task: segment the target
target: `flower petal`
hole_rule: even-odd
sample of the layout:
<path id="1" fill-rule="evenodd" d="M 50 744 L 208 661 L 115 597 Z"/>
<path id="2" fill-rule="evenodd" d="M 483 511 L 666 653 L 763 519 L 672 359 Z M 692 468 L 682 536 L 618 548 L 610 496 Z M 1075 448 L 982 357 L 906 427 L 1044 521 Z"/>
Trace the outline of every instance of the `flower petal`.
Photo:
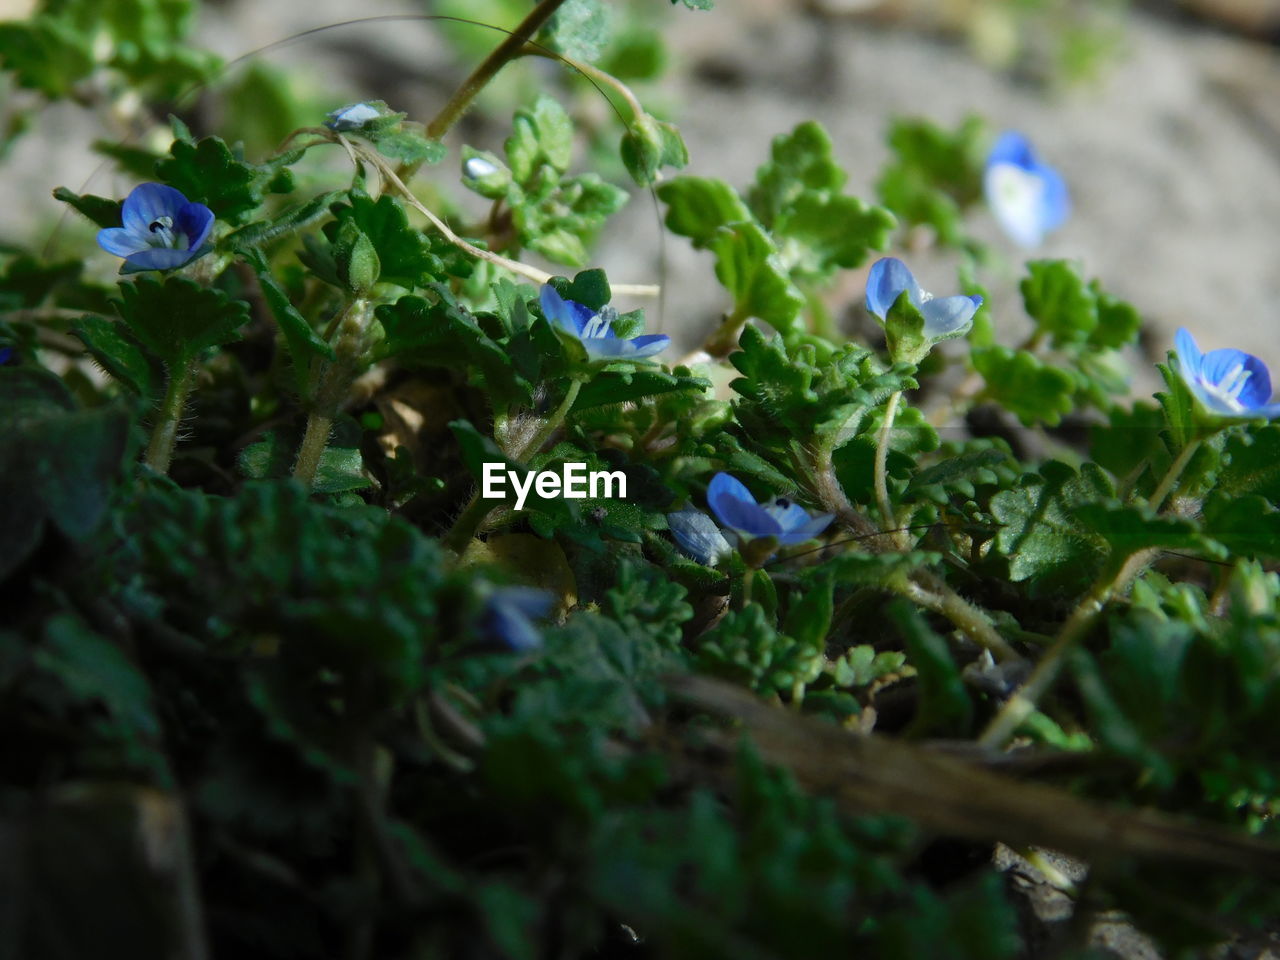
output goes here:
<path id="1" fill-rule="evenodd" d="M 781 532 L 780 524 L 763 510 L 745 485 L 727 473 L 721 472 L 714 476 L 708 488 L 707 496 L 708 504 L 720 522 L 724 525 L 754 536 L 775 536 Z"/>
<path id="2" fill-rule="evenodd" d="M 986 163 L 987 168 L 997 164 L 1010 164 L 1028 169 L 1036 164 L 1036 157 L 1029 141 L 1023 134 L 1015 131 L 1005 131 L 999 137 L 988 155 Z"/>
<path id="3" fill-rule="evenodd" d="M 1066 221 L 1070 213 L 1070 203 L 1068 190 L 1064 179 L 1054 168 L 1038 164 L 1036 170 L 1044 186 L 1041 196 L 1040 220 L 1043 232 L 1047 232 L 1057 229 Z"/>
<path id="4" fill-rule="evenodd" d="M 834 518 L 834 514 L 827 513 L 815 516 L 805 524 L 783 534 L 778 538 L 780 543 L 787 546 L 793 545 L 817 538 L 830 524 Z"/>
<path id="5" fill-rule="evenodd" d="M 574 301 L 564 299 L 550 284 L 544 284 L 541 289 L 539 301 L 544 316 L 548 321 L 566 331 L 581 337 L 586 326 L 594 315 L 588 308 Z"/>
<path id="6" fill-rule="evenodd" d="M 797 528 L 808 522 L 809 516 L 803 507 L 793 502 L 787 502 L 785 506 L 777 502 L 770 504 L 762 505 L 762 509 L 777 522 L 784 533 Z"/>
<path id="7" fill-rule="evenodd" d="M 1175 348 L 1178 366 L 1178 371 L 1183 380 L 1190 386 L 1195 383 L 1200 371 L 1202 363 L 1202 354 L 1193 336 L 1186 328 L 1182 327 L 1177 330 L 1175 337 Z"/>
<path id="8" fill-rule="evenodd" d="M 549 591 L 527 587 L 503 587 L 495 590 L 489 600 L 481 622 L 481 629 L 489 638 L 517 651 L 526 651 L 541 646 L 542 640 L 541 634 L 533 624 L 530 618 L 540 618 L 549 614 L 555 598 Z"/>
<path id="9" fill-rule="evenodd" d="M 181 192 L 170 186 L 158 183 L 143 183 L 136 187 L 123 202 L 122 211 L 122 220 L 124 228 L 144 237 L 150 237 L 150 224 L 161 217 L 169 217 L 176 222 L 183 207 L 188 203 L 187 199 Z"/>
<path id="10" fill-rule="evenodd" d="M 100 247 L 109 253 L 122 257 L 127 257 L 134 253 L 150 248 L 147 244 L 133 232 L 123 227 L 115 227 L 101 229 L 97 236 L 97 241 Z"/>
<path id="11" fill-rule="evenodd" d="M 1217 349 L 1204 354 L 1200 364 L 1200 374 L 1204 381 L 1214 385 L 1224 385 L 1239 367 L 1250 374 L 1238 396 L 1240 406 L 1254 408 L 1267 403 L 1271 398 L 1271 386 L 1268 368 L 1258 357 L 1236 349 Z"/>
<path id="12" fill-rule="evenodd" d="M 979 296 L 956 295 L 951 297 L 937 298 L 926 302 L 919 308 L 925 320 L 924 334 L 928 339 L 937 340 L 963 335 L 971 326 L 973 318 L 983 301 Z"/>
<path id="13" fill-rule="evenodd" d="M 140 252 L 134 253 L 125 258 L 125 264 L 133 269 L 128 272 L 135 272 L 147 270 L 167 270 L 179 267 L 194 259 L 198 251 L 182 250 L 167 248 L 149 248 Z"/>
<path id="14" fill-rule="evenodd" d="M 988 167 L 984 175 L 984 190 L 988 203 L 1001 227 L 1015 242 L 1025 247 L 1034 247 L 1040 244 L 1048 227 L 1045 225 L 1046 195 L 1047 188 L 1044 179 L 1036 172 L 1011 163 L 1000 163 Z"/>
<path id="15" fill-rule="evenodd" d="M 919 307 L 921 300 L 921 289 L 911 272 L 902 261 L 896 258 L 889 257 L 878 260 L 871 269 L 868 278 L 866 290 L 866 307 L 869 312 L 883 321 L 894 303 L 904 290 L 908 291 L 911 301 Z"/>
<path id="16" fill-rule="evenodd" d="M 684 551 L 704 566 L 714 566 L 724 556 L 731 552 L 732 548 L 714 521 L 706 514 L 689 506 L 681 510 L 667 515 L 669 528 L 674 538 Z"/>
<path id="17" fill-rule="evenodd" d="M 201 247 L 207 238 L 215 222 L 214 214 L 208 207 L 202 204 L 192 202 L 184 204 L 175 222 L 176 229 L 182 232 L 188 239 L 188 250 L 196 250 Z"/>

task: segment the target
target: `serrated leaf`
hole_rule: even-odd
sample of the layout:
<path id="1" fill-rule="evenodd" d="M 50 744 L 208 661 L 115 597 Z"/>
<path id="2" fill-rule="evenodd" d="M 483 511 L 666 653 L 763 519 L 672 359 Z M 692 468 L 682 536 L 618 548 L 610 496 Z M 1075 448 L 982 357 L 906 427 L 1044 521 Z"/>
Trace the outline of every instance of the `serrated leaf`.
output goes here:
<path id="1" fill-rule="evenodd" d="M 1280 425 L 1271 424 L 1263 427 L 1251 426 L 1244 432 L 1233 432 L 1227 440 L 1223 458 L 1223 466 L 1219 473 L 1216 489 L 1222 494 L 1233 496 L 1252 493 L 1258 494 L 1275 504 L 1280 503 Z"/>
<path id="2" fill-rule="evenodd" d="M 601 0 L 566 0 L 540 32 L 542 41 L 558 52 L 572 59 L 593 63 L 599 59 L 609 42 L 613 11 L 603 5 Z"/>
<path id="3" fill-rule="evenodd" d="M 991 500 L 991 513 L 1000 526 L 994 541 L 996 549 L 1009 560 L 1010 579 L 1017 581 L 1032 579 L 1054 584 L 1077 585 L 1091 577 L 1108 552 L 1105 540 L 1081 521 L 1077 512 L 1082 507 L 1114 496 L 1114 490 L 1103 472 L 1094 464 L 1086 462 L 1078 473 L 1059 461 L 1049 461 L 1040 468 L 1039 474 L 1028 474 L 1016 488 L 998 492 Z"/>
<path id="4" fill-rule="evenodd" d="M 79 195 L 64 187 L 58 187 L 53 192 L 54 198 L 69 205 L 99 227 L 107 228 L 120 226 L 122 221 L 121 216 L 122 201 L 96 196 L 91 194 Z"/>
<path id="5" fill-rule="evenodd" d="M 1081 343 L 1090 339 L 1098 324 L 1097 302 L 1094 292 L 1079 275 L 1072 263 L 1062 260 L 1039 260 L 1027 262 L 1028 276 L 1020 282 L 1026 312 L 1036 321 L 1036 331 L 1052 338 L 1055 347 Z"/>
<path id="6" fill-rule="evenodd" d="M 1168 387 L 1167 392 L 1157 392 L 1155 396 L 1163 411 L 1168 434 L 1173 450 L 1179 452 L 1200 434 L 1197 419 L 1197 402 L 1188 387 L 1171 365 L 1157 364 L 1157 368 Z"/>
<path id="7" fill-rule="evenodd" d="M 773 226 L 774 239 L 779 245 L 783 262 L 787 264 L 795 277 L 823 278 L 838 268 L 852 268 L 863 264 L 869 251 L 886 249 L 897 219 L 882 207 L 870 207 L 857 198 L 844 196 L 828 196 L 809 191 L 801 195 L 779 214 Z"/>
<path id="8" fill-rule="evenodd" d="M 307 321 L 293 305 L 286 292 L 274 277 L 264 256 L 258 250 L 250 250 L 244 258 L 256 272 L 263 297 L 282 333 L 293 364 L 295 379 L 300 396 L 306 396 L 310 381 L 310 368 L 314 358 L 335 359 L 334 350 Z"/>
<path id="9" fill-rule="evenodd" d="M 1232 496 L 1216 491 L 1206 502 L 1203 513 L 1203 530 L 1205 535 L 1222 544 L 1235 556 L 1280 557 L 1280 512 L 1263 497 L 1255 494 Z"/>
<path id="10" fill-rule="evenodd" d="M 327 214 L 330 206 L 342 195 L 342 191 L 333 191 L 316 196 L 304 203 L 290 207 L 273 217 L 265 220 L 255 221 L 227 235 L 222 242 L 228 249 L 240 252 L 259 246 L 309 225 Z"/>
<path id="11" fill-rule="evenodd" d="M 262 202 L 262 169 L 236 158 L 223 140 L 217 137 L 206 137 L 194 143 L 181 139 L 175 140 L 171 147 L 171 155 L 157 164 L 157 172 L 161 179 L 181 192 L 189 201 L 202 203 L 210 208 L 218 218 L 234 224 L 240 222 Z"/>
<path id="12" fill-rule="evenodd" d="M 1026 426 L 1038 422 L 1055 425 L 1072 410 L 1076 381 L 1068 372 L 1048 366 L 1032 353 L 999 345 L 972 351 L 971 357 L 974 368 L 983 376 L 986 385 L 984 394 L 1014 413 Z"/>
<path id="13" fill-rule="evenodd" d="M 1111 296 L 1101 289 L 1099 284 L 1095 279 L 1090 285 L 1090 289 L 1096 299 L 1098 323 L 1089 337 L 1089 344 L 1094 347 L 1118 349 L 1135 342 L 1141 329 L 1142 319 L 1136 309 L 1129 304 Z"/>
<path id="14" fill-rule="evenodd" d="M 700 391 L 708 389 L 711 385 L 710 381 L 699 377 L 677 376 L 665 372 L 644 370 L 633 373 L 599 373 L 583 386 L 573 408 L 574 412 L 599 406 L 631 402 L 646 397 L 683 390 Z"/>
<path id="15" fill-rule="evenodd" d="M 792 330 L 805 305 L 804 295 L 792 283 L 773 243 L 757 223 L 740 223 L 720 228 L 707 246 L 716 256 L 716 276 L 733 297 L 735 315 L 762 319 L 782 334 Z"/>
<path id="16" fill-rule="evenodd" d="M 916 473 L 909 481 L 906 492 L 907 496 L 926 497 L 940 503 L 946 502 L 949 492 L 954 491 L 965 497 L 973 497 L 976 484 L 990 484 L 998 482 L 998 476 L 994 468 L 1010 465 L 1014 462 L 1006 448 L 993 446 L 976 446 L 980 441 L 974 441 L 974 446 Z"/>
<path id="17" fill-rule="evenodd" d="M 190 280 L 174 276 L 167 277 L 163 282 L 144 275 L 134 282 L 120 286 L 120 299 L 113 302 L 122 320 L 132 335 L 144 346 L 168 364 L 176 365 L 188 362 L 206 349 L 232 342 L 239 337 L 238 331 L 249 319 L 248 306 L 242 301 L 232 300 L 222 291 L 202 287 Z"/>
<path id="18" fill-rule="evenodd" d="M 91 74 L 95 65 L 90 36 L 61 20 L 46 16 L 26 22 L 16 20 L 0 23 L 0 66 L 12 73 L 20 86 L 40 92 L 53 99 L 68 96 L 75 84 Z"/>
<path id="19" fill-rule="evenodd" d="M 447 155 L 447 148 L 441 141 L 430 138 L 411 129 L 403 129 L 382 134 L 373 139 L 380 154 L 404 164 L 419 164 L 434 165 L 440 163 Z"/>
<path id="20" fill-rule="evenodd" d="M 825 649 L 825 640 L 830 629 L 833 613 L 833 580 L 829 577 L 824 576 L 809 582 L 797 598 L 794 594 L 782 630 L 799 644 L 821 650 Z"/>
<path id="21" fill-rule="evenodd" d="M 682 175 L 657 187 L 658 197 L 669 207 L 664 223 L 672 232 L 690 238 L 694 247 L 700 249 L 708 247 L 717 236 L 721 227 L 753 220 L 753 216 L 735 190 L 725 182 L 715 179 Z"/>
<path id="22" fill-rule="evenodd" d="M 958 668 L 945 640 L 928 625 L 915 606 L 903 600 L 896 600 L 889 606 L 889 614 L 903 638 L 909 663 L 916 671 L 918 706 L 909 731 L 916 736 L 937 736 L 962 737 L 968 734 L 973 718 L 973 704 Z"/>
<path id="23" fill-rule="evenodd" d="M 1222 546 L 1202 534 L 1198 524 L 1189 519 L 1153 514 L 1148 507 L 1122 505 L 1117 502 L 1084 503 L 1073 508 L 1074 515 L 1086 528 L 1095 532 L 1108 542 L 1113 558 L 1123 558 L 1149 548 L 1194 552 L 1217 559 L 1225 559 L 1226 551 Z"/>
<path id="24" fill-rule="evenodd" d="M 427 237 L 410 225 L 403 205 L 391 194 L 383 194 L 376 201 L 361 191 L 352 190 L 347 203 L 334 206 L 335 223 L 326 226 L 325 233 L 331 243 L 336 244 L 344 224 L 352 224 L 368 239 L 377 255 L 381 280 L 408 288 L 424 286 L 437 279 L 444 279 L 441 261 L 434 253 Z"/>
<path id="25" fill-rule="evenodd" d="M 770 161 L 758 169 L 755 183 L 748 192 L 748 201 L 753 212 L 765 227 L 776 229 L 778 218 L 804 194 L 808 193 L 823 197 L 838 195 L 848 177 L 834 161 L 831 140 L 824 128 L 816 121 L 807 121 L 797 126 L 791 133 L 778 135 L 772 141 Z"/>
<path id="26" fill-rule="evenodd" d="M 563 107 L 552 96 L 540 95 L 532 107 L 518 109 L 513 120 L 513 132 L 506 142 L 505 147 L 509 165 L 517 182 L 527 185 L 541 165 L 545 164 L 561 175 L 567 170 L 571 160 L 573 137 L 572 122 Z"/>
<path id="27" fill-rule="evenodd" d="M 116 380 L 141 397 L 151 398 L 158 394 L 157 386 L 153 382 L 151 363 L 137 342 L 127 334 L 123 324 L 95 315 L 85 315 L 74 323 L 71 332 L 82 341 L 96 361 Z"/>

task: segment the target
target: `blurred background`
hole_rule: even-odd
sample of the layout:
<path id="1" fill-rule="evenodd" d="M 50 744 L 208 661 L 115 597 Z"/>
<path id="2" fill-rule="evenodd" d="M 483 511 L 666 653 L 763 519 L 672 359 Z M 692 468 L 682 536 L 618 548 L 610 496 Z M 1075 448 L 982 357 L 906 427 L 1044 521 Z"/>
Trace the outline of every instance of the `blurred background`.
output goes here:
<path id="1" fill-rule="evenodd" d="M 1079 258 L 1110 292 L 1134 303 L 1148 323 L 1150 353 L 1162 357 L 1177 325 L 1193 328 L 1205 348 L 1231 345 L 1280 361 L 1280 102 L 1280 0 L 1188 0 L 1146 3 L 1093 0 L 722 0 L 708 13 L 658 0 L 619 0 L 605 6 L 626 40 L 604 65 L 632 83 L 650 111 L 678 122 L 690 149 L 690 172 L 745 184 L 768 154 L 770 138 L 811 117 L 825 124 L 851 177 L 847 190 L 869 200 L 888 155 L 886 132 L 893 116 L 920 116 L 951 130 L 976 113 L 992 136 L 1009 127 L 1027 133 L 1045 161 L 1062 170 L 1072 191 L 1073 216 L 1034 256 Z M 419 19 L 424 12 L 511 26 L 528 10 L 527 0 L 379 0 L 353 5 L 336 0 L 234 0 L 199 5 L 189 42 L 232 63 L 210 94 L 184 112 L 195 131 L 244 140 L 249 156 L 268 150 L 294 127 L 350 101 L 380 97 L 416 119 L 428 119 L 500 35 L 480 27 Z M 124 195 L 133 179 L 109 172 L 90 143 L 167 141 L 166 129 L 139 117 L 137 100 L 106 89 L 81 91 L 78 103 L 43 104 L 37 93 L 0 87 L 0 120 L 9 131 L 0 160 L 0 243 L 49 238 L 62 211 L 49 192 L 58 185 L 110 196 Z M 632 203 L 604 230 L 598 256 L 616 282 L 664 282 L 667 297 L 649 324 L 689 343 L 698 341 L 725 305 L 708 256 L 674 236 L 659 245 L 658 206 L 634 187 Z M 499 150 L 513 109 L 533 86 L 564 83 L 563 67 L 543 61 L 516 63 L 453 134 L 452 142 Z M 970 228 L 998 254 L 984 272 L 1004 340 L 1022 336 L 1015 292 L 1023 258 L 979 207 Z M 908 238 L 924 286 L 950 289 L 954 262 L 918 233 Z M 579 120 L 619 133 L 604 100 L 580 82 L 569 90 Z M 861 275 L 850 273 L 832 299 L 838 323 L 859 324 Z M 443 173 L 428 169 L 415 185 L 426 195 L 456 175 L 456 152 Z M 88 225 L 68 223 L 49 248 L 92 241 Z M 22 18 L 34 7 L 27 0 L 0 0 L 0 19 Z M 625 177 L 613 158 L 602 172 L 623 184 Z M 393 19 L 336 26 L 356 16 Z"/>

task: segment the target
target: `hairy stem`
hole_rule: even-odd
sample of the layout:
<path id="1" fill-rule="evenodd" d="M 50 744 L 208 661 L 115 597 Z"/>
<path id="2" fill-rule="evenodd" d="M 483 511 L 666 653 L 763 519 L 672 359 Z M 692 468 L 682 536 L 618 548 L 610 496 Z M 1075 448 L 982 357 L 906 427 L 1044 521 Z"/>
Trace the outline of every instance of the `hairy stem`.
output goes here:
<path id="1" fill-rule="evenodd" d="M 167 474 L 171 461 L 177 433 L 187 398 L 193 385 L 196 364 L 190 361 L 183 361 L 182 365 L 172 370 L 158 421 L 154 425 L 144 462 L 158 473 Z"/>
<path id="2" fill-rule="evenodd" d="M 524 46 L 566 0 L 541 0 L 516 28 L 509 34 L 471 74 L 426 128 L 427 135 L 434 139 L 439 139 L 455 124 L 480 92 L 507 63 L 518 55 Z"/>
<path id="3" fill-rule="evenodd" d="M 897 591 L 921 607 L 944 616 L 955 626 L 1001 661 L 1019 660 L 1020 656 L 997 631 L 987 615 L 939 579 L 928 574 L 924 571 L 916 571 Z"/>
<path id="4" fill-rule="evenodd" d="M 740 333 L 750 318 L 750 312 L 739 306 L 731 313 L 727 315 L 722 323 L 708 338 L 701 349 L 714 358 L 726 357 L 737 345 Z"/>
<path id="5" fill-rule="evenodd" d="M 304 435 L 299 447 L 292 476 L 308 488 L 313 484 L 320 460 L 327 446 L 333 422 L 333 417 L 319 411 L 313 411 L 308 418 Z"/>
<path id="6" fill-rule="evenodd" d="M 1200 447 L 1201 439 L 1197 438 L 1187 443 L 1159 483 L 1150 500 L 1150 506 L 1153 511 L 1159 511 L 1196 451 Z"/>
<path id="7" fill-rule="evenodd" d="M 881 529 L 887 532 L 896 526 L 892 505 L 889 498 L 886 471 L 888 450 L 894 421 L 901 398 L 901 391 L 895 391 L 888 399 L 881 428 L 877 438 L 874 467 L 874 484 L 877 502 L 881 515 Z"/>
<path id="8" fill-rule="evenodd" d="M 546 441 L 563 423 L 577 398 L 583 383 L 581 379 L 573 379 L 570 384 L 562 401 L 519 451 L 513 453 L 514 457 L 523 461 L 538 452 Z"/>

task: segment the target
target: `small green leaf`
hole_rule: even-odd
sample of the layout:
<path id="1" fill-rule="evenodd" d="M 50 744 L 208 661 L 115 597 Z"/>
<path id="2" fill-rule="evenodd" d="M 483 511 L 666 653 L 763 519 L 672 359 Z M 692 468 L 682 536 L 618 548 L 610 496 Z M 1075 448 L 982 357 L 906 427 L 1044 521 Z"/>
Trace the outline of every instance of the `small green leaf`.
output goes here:
<path id="1" fill-rule="evenodd" d="M 288 295 L 272 273 L 265 257 L 261 252 L 251 248 L 244 256 L 257 275 L 263 296 L 284 337 L 293 365 L 299 394 L 305 396 L 309 385 L 311 361 L 316 358 L 334 359 L 334 351 L 293 305 Z"/>
<path id="2" fill-rule="evenodd" d="M 754 317 L 769 323 L 777 332 L 786 333 L 791 332 L 805 305 L 804 296 L 791 282 L 772 242 L 757 223 L 740 223 L 720 228 L 708 246 L 716 256 L 716 276 L 733 297 L 735 314 L 742 317 Z"/>
<path id="3" fill-rule="evenodd" d="M 522 108 L 516 112 L 513 122 L 513 132 L 505 144 L 509 165 L 517 182 L 526 185 L 538 171 L 539 166 L 545 164 L 561 175 L 570 165 L 573 141 L 572 121 L 558 101 L 548 95 L 540 95 L 532 108 Z"/>
<path id="4" fill-rule="evenodd" d="M 900 599 L 890 605 L 889 614 L 902 636 L 905 644 L 908 662 L 916 671 L 918 693 L 918 707 L 911 725 L 911 733 L 916 736 L 964 737 L 969 733 L 973 717 L 973 705 L 958 668 L 945 640 L 930 628 L 914 605 Z"/>
<path id="5" fill-rule="evenodd" d="M 735 190 L 724 181 L 700 177 L 681 176 L 657 187 L 658 196 L 669 208 L 664 222 L 672 232 L 690 238 L 695 248 L 705 248 L 711 245 L 719 233 L 721 227 L 753 220 L 753 216 Z"/>
<path id="6" fill-rule="evenodd" d="M 614 12 L 599 0 L 567 0 L 557 10 L 551 19 L 539 33 L 542 42 L 561 54 L 576 60 L 593 63 L 599 59 L 609 42 Z"/>
<path id="7" fill-rule="evenodd" d="M 1203 530 L 1205 535 L 1222 544 L 1234 555 L 1273 558 L 1280 557 L 1280 512 L 1263 497 L 1255 494 L 1232 496 L 1222 492 L 1215 492 L 1206 502 L 1203 513 Z"/>
<path id="8" fill-rule="evenodd" d="M 852 268 L 863 264 L 869 251 L 886 249 L 897 219 L 882 207 L 869 207 L 857 198 L 844 196 L 827 196 L 811 192 L 801 195 L 776 218 L 773 233 L 783 260 L 797 277 L 824 278 L 838 268 Z"/>
<path id="9" fill-rule="evenodd" d="M 1090 339 L 1099 322 L 1096 298 L 1094 292 L 1079 275 L 1072 263 L 1062 260 L 1040 260 L 1027 262 L 1028 276 L 1020 283 L 1026 311 L 1036 322 L 1036 331 L 1051 337 L 1054 346 L 1082 343 Z"/>
<path id="10" fill-rule="evenodd" d="M 761 223 L 768 228 L 775 228 L 777 219 L 805 193 L 824 198 L 838 195 L 848 177 L 834 160 L 831 140 L 824 128 L 814 120 L 799 124 L 791 133 L 776 136 L 772 141 L 771 160 L 758 169 L 755 182 L 748 194 L 749 205 Z"/>
<path id="11" fill-rule="evenodd" d="M 182 139 L 175 140 L 171 147 L 171 156 L 157 163 L 157 172 L 161 179 L 180 191 L 189 201 L 202 203 L 209 207 L 218 218 L 234 224 L 242 222 L 262 201 L 264 169 L 238 159 L 219 137 L 206 137 L 195 143 Z"/>
<path id="12" fill-rule="evenodd" d="M 1280 425 L 1270 424 L 1262 427 L 1251 426 L 1242 432 L 1233 432 L 1227 440 L 1224 452 L 1224 465 L 1218 476 L 1217 490 L 1224 495 L 1235 496 L 1251 493 L 1259 494 L 1274 504 L 1280 504 Z"/>
<path id="13" fill-rule="evenodd" d="M 660 371 L 643 370 L 632 373 L 599 373 L 583 386 L 573 408 L 577 411 L 599 406 L 632 402 L 646 397 L 683 390 L 702 391 L 710 387 L 712 382 L 698 377 L 678 376 Z"/>
<path id="14" fill-rule="evenodd" d="M 1226 559 L 1226 551 L 1221 545 L 1203 535 L 1195 522 L 1182 518 L 1155 515 L 1147 507 L 1127 506 L 1112 502 L 1084 503 L 1073 508 L 1073 514 L 1085 527 L 1097 533 L 1108 542 L 1113 557 L 1124 558 L 1149 548 L 1183 551 L 1202 554 L 1214 559 Z"/>
<path id="15" fill-rule="evenodd" d="M 133 283 L 120 285 L 120 300 L 113 301 L 117 311 L 130 332 L 140 343 L 168 364 L 175 365 L 190 361 L 206 349 L 228 343 L 238 338 L 238 331 L 249 319 L 248 306 L 243 301 L 231 300 L 224 292 L 202 287 L 188 279 L 170 276 L 162 282 L 150 276 L 143 276 Z"/>
<path id="16" fill-rule="evenodd" d="M 357 298 L 367 298 L 381 276 L 381 262 L 373 242 L 354 222 L 348 220 L 341 223 L 332 242 L 332 251 L 338 277 L 346 288 Z"/>
<path id="17" fill-rule="evenodd" d="M 253 222 L 227 235 L 222 242 L 229 250 L 240 252 L 263 245 L 277 238 L 304 228 L 327 214 L 330 207 L 341 195 L 341 191 L 332 191 L 317 196 L 306 202 L 289 208 L 272 218 Z"/>
<path id="18" fill-rule="evenodd" d="M 121 226 L 121 201 L 88 194 L 78 195 L 64 187 L 58 187 L 53 192 L 54 198 L 71 206 L 99 227 L 106 228 Z"/>
<path id="19" fill-rule="evenodd" d="M 800 645 L 823 651 L 833 616 L 833 582 L 830 576 L 820 576 L 809 582 L 797 598 L 790 604 L 784 624 L 783 631 Z"/>
<path id="20" fill-rule="evenodd" d="M 1028 351 L 996 345 L 971 351 L 973 367 L 983 376 L 986 385 L 984 395 L 1001 404 L 1027 425 L 1040 422 L 1055 426 L 1063 415 L 1072 411 L 1076 382 L 1070 373 L 1049 366 Z"/>
<path id="21" fill-rule="evenodd" d="M 126 331 L 123 324 L 95 315 L 85 315 L 73 324 L 72 333 L 81 340 L 94 358 L 113 378 L 141 397 L 152 399 L 158 392 L 152 376 L 151 363 L 139 345 Z"/>

